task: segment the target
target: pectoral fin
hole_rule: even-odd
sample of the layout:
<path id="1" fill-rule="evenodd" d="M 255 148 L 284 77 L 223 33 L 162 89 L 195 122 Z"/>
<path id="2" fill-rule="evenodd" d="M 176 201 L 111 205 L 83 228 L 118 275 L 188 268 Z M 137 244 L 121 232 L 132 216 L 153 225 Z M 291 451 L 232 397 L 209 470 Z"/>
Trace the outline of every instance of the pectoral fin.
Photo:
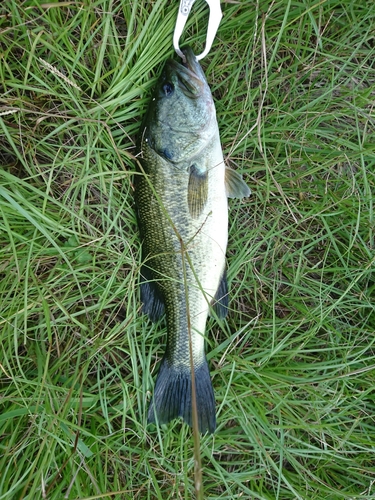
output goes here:
<path id="1" fill-rule="evenodd" d="M 195 218 L 199 217 L 207 201 L 208 193 L 208 175 L 207 171 L 201 172 L 194 164 L 190 168 L 190 173 L 188 187 L 188 196 L 187 194 L 189 210 L 192 217 Z"/>
<path id="2" fill-rule="evenodd" d="M 233 170 L 226 166 L 225 173 L 225 183 L 226 193 L 229 198 L 242 198 L 250 196 L 251 192 L 250 188 L 246 184 L 243 180 L 241 175 L 237 171 Z"/>

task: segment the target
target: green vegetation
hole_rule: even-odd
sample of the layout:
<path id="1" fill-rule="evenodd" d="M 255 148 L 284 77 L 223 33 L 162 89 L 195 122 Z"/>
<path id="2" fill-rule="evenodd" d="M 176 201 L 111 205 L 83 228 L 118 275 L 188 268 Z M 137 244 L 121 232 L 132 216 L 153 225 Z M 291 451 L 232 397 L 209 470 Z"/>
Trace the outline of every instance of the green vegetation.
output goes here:
<path id="1" fill-rule="evenodd" d="M 217 401 L 217 433 L 201 438 L 204 499 L 320 500 L 370 499 L 375 497 L 375 223 L 373 203 L 375 196 L 375 5 L 373 0 L 266 0 L 262 2 L 222 2 L 224 17 L 212 50 L 202 64 L 215 97 L 224 153 L 228 164 L 242 172 L 254 195 L 243 202 L 231 200 L 228 256 L 231 303 L 230 317 L 220 324 L 210 318 L 207 332 L 210 367 Z M 159 429 L 146 425 L 147 409 L 165 339 L 165 324 L 152 325 L 140 312 L 138 277 L 141 261 L 133 201 L 132 174 L 135 168 L 135 138 L 151 89 L 165 59 L 173 54 L 172 37 L 178 2 L 113 0 L 42 2 L 14 0 L 0 4 L 0 499 L 194 499 L 193 440 L 190 429 L 178 421 Z M 185 37 L 198 53 L 204 44 L 207 9 L 201 0 L 195 7 Z"/>

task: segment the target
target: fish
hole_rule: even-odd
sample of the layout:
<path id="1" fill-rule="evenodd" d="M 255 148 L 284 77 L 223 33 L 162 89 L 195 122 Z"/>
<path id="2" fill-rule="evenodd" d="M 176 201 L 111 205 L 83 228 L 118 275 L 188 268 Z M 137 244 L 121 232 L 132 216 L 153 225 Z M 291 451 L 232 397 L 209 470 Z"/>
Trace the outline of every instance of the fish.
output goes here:
<path id="1" fill-rule="evenodd" d="M 238 172 L 227 167 L 224 162 L 214 101 L 204 73 L 191 48 L 182 49 L 186 61 L 167 60 L 156 85 L 139 132 L 138 151 L 139 165 L 134 181 L 136 210 L 142 248 L 142 260 L 140 291 L 143 312 L 154 322 L 166 315 L 167 343 L 160 366 L 148 412 L 148 423 L 166 424 L 179 416 L 192 427 L 192 371 L 193 367 L 199 433 L 213 433 L 216 428 L 215 398 L 205 351 L 205 328 L 208 315 L 214 311 L 218 318 L 225 318 L 228 310 L 228 289 L 226 273 L 226 251 L 228 235 L 228 197 L 244 198 L 250 195 L 250 190 Z M 192 366 L 190 358 L 190 345 L 192 356 Z"/>

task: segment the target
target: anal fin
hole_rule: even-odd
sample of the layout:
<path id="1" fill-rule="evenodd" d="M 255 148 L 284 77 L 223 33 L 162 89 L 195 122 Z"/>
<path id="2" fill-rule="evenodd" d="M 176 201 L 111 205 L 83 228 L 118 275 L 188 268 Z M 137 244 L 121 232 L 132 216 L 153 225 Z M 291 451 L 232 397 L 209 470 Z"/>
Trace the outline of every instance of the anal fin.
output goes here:
<path id="1" fill-rule="evenodd" d="M 212 306 L 215 312 L 219 319 L 223 319 L 227 316 L 229 303 L 229 297 L 227 280 L 226 269 L 224 269 L 217 291 L 214 298 L 212 302 Z"/>

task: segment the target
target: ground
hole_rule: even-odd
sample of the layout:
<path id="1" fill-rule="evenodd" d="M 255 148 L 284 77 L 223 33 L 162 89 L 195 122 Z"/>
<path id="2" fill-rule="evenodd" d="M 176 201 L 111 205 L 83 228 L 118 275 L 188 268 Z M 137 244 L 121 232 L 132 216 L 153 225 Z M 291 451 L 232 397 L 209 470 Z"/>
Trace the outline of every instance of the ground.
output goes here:
<path id="1" fill-rule="evenodd" d="M 352 0 L 302 1 L 222 2 L 224 16 L 210 54 L 201 62 L 214 95 L 225 160 L 243 175 L 253 194 L 248 200 L 230 200 L 228 275 L 231 297 L 229 318 L 224 321 L 208 320 L 207 349 L 217 404 L 217 432 L 200 438 L 204 499 L 310 500 L 369 499 L 375 496 L 375 350 L 375 224 L 373 206 L 375 183 L 375 71 L 374 2 Z M 1 4 L 0 16 L 0 499 L 195 499 L 192 431 L 179 421 L 160 428 L 146 425 L 147 410 L 165 341 L 165 324 L 151 324 L 140 311 L 138 278 L 141 259 L 133 196 L 137 132 L 153 86 L 165 60 L 173 55 L 172 34 L 179 2 L 128 0 L 42 3 L 18 0 Z M 208 15 L 205 2 L 196 2 L 184 38 L 199 54 L 203 46 Z"/>

